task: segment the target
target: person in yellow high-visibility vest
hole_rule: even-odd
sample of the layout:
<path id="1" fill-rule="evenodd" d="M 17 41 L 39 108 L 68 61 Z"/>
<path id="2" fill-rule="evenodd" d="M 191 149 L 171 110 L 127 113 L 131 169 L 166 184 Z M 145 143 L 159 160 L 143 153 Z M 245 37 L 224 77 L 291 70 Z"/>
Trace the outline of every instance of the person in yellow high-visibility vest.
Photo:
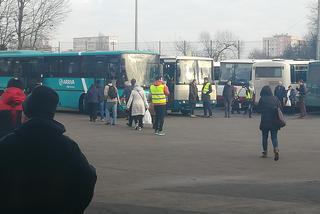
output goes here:
<path id="1" fill-rule="evenodd" d="M 210 95 L 212 92 L 212 85 L 209 81 L 208 77 L 205 77 L 204 80 L 204 82 L 202 90 L 202 95 L 201 97 L 203 102 L 204 116 L 207 117 L 211 117 L 213 116 L 212 109 L 212 105 Z"/>
<path id="2" fill-rule="evenodd" d="M 249 112 L 249 118 L 253 117 L 252 116 L 253 107 L 255 95 L 254 87 L 252 83 L 248 83 L 250 84 L 245 86 L 246 92 L 246 98 L 245 100 L 246 106 L 244 114 L 248 114 L 246 113 Z"/>
<path id="3" fill-rule="evenodd" d="M 151 95 L 152 103 L 154 107 L 155 115 L 154 127 L 155 131 L 155 135 L 162 136 L 166 135 L 163 131 L 164 117 L 165 119 L 166 111 L 167 97 L 170 93 L 168 87 L 163 83 L 162 78 L 161 76 L 156 79 L 156 81 L 150 87 L 150 91 Z"/>

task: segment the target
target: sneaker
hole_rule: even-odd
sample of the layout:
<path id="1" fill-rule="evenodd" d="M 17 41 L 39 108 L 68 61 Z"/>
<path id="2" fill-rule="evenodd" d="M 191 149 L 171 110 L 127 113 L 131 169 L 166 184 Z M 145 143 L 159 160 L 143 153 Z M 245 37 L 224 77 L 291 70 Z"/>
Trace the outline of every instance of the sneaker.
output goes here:
<path id="1" fill-rule="evenodd" d="M 104 125 L 112 125 L 110 124 L 112 123 L 108 122 Z"/>
<path id="2" fill-rule="evenodd" d="M 165 136 L 166 135 L 165 132 L 161 131 L 161 133 L 159 130 L 158 135 L 159 136 Z"/>
<path id="3" fill-rule="evenodd" d="M 140 127 L 139 126 L 137 130 L 139 131 L 142 131 L 142 128 Z"/>
<path id="4" fill-rule="evenodd" d="M 191 118 L 196 118 L 198 116 L 194 115 L 190 115 Z"/>
<path id="5" fill-rule="evenodd" d="M 157 130 L 155 130 L 154 134 L 157 135 L 159 135 L 159 131 Z"/>
<path id="6" fill-rule="evenodd" d="M 279 159 L 279 150 L 275 149 L 274 152 L 275 156 L 274 157 L 274 161 L 278 161 Z"/>
<path id="7" fill-rule="evenodd" d="M 128 123 L 125 124 L 129 127 L 131 127 L 133 126 Z"/>
<path id="8" fill-rule="evenodd" d="M 101 122 L 105 122 L 105 119 L 103 118 L 100 119 Z"/>
<path id="9" fill-rule="evenodd" d="M 267 152 L 262 152 L 262 154 L 261 158 L 267 158 Z"/>

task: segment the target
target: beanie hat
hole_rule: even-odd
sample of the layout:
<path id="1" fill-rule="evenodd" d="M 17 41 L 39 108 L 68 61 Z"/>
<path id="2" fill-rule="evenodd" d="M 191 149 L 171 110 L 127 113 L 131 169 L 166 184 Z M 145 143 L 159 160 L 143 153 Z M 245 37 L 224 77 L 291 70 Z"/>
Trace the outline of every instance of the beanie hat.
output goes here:
<path id="1" fill-rule="evenodd" d="M 53 119 L 56 109 L 57 105 L 59 101 L 59 97 L 57 93 L 52 89 L 48 87 L 44 86 L 37 86 L 37 87 L 33 89 L 32 93 L 26 98 L 22 105 L 24 114 L 29 118 L 33 118 L 35 117 L 47 119 Z"/>

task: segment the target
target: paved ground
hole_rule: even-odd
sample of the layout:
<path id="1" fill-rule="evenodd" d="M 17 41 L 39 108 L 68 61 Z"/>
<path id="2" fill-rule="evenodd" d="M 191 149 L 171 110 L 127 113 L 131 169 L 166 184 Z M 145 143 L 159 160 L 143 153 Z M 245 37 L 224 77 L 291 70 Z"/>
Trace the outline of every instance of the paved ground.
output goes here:
<path id="1" fill-rule="evenodd" d="M 91 205 L 87 210 L 87 214 L 121 213 L 132 214 L 180 214 L 208 213 L 212 214 L 253 213 L 283 214 L 290 213 L 320 213 L 320 174 L 319 167 L 320 137 L 319 133 L 320 115 L 313 115 L 304 120 L 295 119 L 292 115 L 288 119 L 288 125 L 280 133 L 280 162 L 275 162 L 272 158 L 264 159 L 260 158 L 260 133 L 258 129 L 259 119 L 258 114 L 251 119 L 238 115 L 230 119 L 223 118 L 222 112 L 218 111 L 217 118 L 211 119 L 197 118 L 193 119 L 180 116 L 169 116 L 166 121 L 167 136 L 163 137 L 154 136 L 150 128 L 138 132 L 125 127 L 126 120 L 119 120 L 120 124 L 113 127 L 107 126 L 100 122 L 95 124 L 89 123 L 87 117 L 82 115 L 62 113 L 58 114 L 57 119 L 66 125 L 68 135 L 78 141 L 82 149 L 92 164 L 96 167 L 98 174 L 95 196 Z"/>

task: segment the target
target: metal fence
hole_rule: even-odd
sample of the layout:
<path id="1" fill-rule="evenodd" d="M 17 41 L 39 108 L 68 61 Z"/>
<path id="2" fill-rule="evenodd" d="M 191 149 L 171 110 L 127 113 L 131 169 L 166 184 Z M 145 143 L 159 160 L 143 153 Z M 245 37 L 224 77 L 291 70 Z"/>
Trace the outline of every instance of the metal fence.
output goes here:
<path id="1" fill-rule="evenodd" d="M 138 42 L 138 49 L 160 53 L 162 55 L 181 55 L 204 56 L 208 56 L 208 50 L 210 53 L 210 47 L 206 47 L 205 42 L 193 41 L 176 41 L 172 42 L 162 41 L 153 41 L 149 42 Z M 86 48 L 78 49 L 74 49 L 73 42 L 58 42 L 52 45 L 52 51 L 56 52 L 77 51 L 100 51 L 123 50 L 135 50 L 135 42 L 125 42 L 111 43 L 105 48 L 101 49 L 97 46 L 93 47 L 92 45 L 85 45 Z M 228 58 L 240 58 L 244 59 L 249 57 L 250 53 L 255 50 L 259 50 L 262 51 L 262 41 L 234 41 L 234 47 L 225 50 L 224 53 L 221 57 L 221 59 Z M 219 51 L 217 47 L 216 47 L 219 41 L 210 41 L 212 45 L 212 50 Z"/>

